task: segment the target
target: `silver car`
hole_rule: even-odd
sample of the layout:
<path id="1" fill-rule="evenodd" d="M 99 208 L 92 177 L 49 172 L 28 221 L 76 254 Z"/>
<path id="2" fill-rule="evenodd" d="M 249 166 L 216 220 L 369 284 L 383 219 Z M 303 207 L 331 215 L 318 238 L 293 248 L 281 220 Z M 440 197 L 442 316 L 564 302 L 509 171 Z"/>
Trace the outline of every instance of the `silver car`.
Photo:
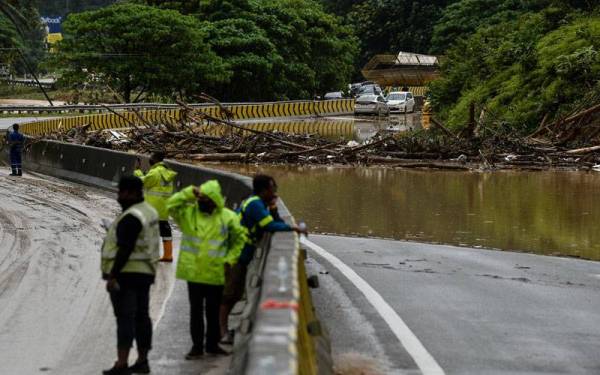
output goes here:
<path id="1" fill-rule="evenodd" d="M 389 116 L 390 110 L 386 102 L 385 98 L 381 95 L 366 94 L 358 97 L 355 104 L 355 114 L 375 114 L 381 116 Z"/>
<path id="2" fill-rule="evenodd" d="M 386 98 L 390 111 L 397 112 L 404 112 L 402 113 L 414 112 L 415 102 L 412 92 L 397 91 L 393 92 L 390 92 Z"/>

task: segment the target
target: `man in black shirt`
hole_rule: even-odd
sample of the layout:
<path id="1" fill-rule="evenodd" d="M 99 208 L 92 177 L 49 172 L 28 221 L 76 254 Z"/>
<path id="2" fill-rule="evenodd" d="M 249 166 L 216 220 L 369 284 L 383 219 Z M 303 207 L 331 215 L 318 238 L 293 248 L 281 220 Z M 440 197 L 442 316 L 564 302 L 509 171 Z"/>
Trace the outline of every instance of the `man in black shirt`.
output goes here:
<path id="1" fill-rule="evenodd" d="M 117 322 L 117 360 L 112 368 L 103 372 L 104 375 L 128 375 L 134 373 L 150 373 L 147 356 L 152 343 L 152 324 L 149 314 L 149 289 L 154 280 L 159 253 L 159 241 L 158 214 L 154 208 L 144 201 L 142 180 L 133 176 L 125 176 L 120 180 L 118 199 L 123 211 L 110 227 L 102 247 L 102 269 L 103 277 L 107 282 L 106 287 L 110 296 Z M 129 351 L 135 338 L 137 344 L 138 358 L 134 366 L 128 367 Z"/>

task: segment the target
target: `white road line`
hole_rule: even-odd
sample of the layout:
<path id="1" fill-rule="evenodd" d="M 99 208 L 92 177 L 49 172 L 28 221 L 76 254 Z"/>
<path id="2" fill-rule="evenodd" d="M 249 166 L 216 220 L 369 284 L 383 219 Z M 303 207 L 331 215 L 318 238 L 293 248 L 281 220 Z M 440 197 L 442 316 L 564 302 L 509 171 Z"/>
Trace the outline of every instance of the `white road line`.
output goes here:
<path id="1" fill-rule="evenodd" d="M 301 242 L 310 248 L 333 265 L 358 288 L 388 325 L 405 349 L 413 359 L 421 371 L 425 375 L 445 375 L 444 371 L 402 319 L 384 299 L 381 295 L 353 270 L 339 259 L 324 249 L 305 238 L 301 238 Z"/>
<path id="2" fill-rule="evenodd" d="M 166 310 L 167 304 L 171 297 L 174 290 L 175 284 L 175 282 L 173 281 L 167 293 L 156 318 L 153 325 L 153 331 L 157 330 L 158 325 L 162 319 L 164 315 Z"/>
<path id="3" fill-rule="evenodd" d="M 172 280 L 169 288 L 158 313 L 153 325 L 153 330 L 156 330 L 165 313 L 167 306 L 167 304 L 171 298 L 172 295 L 175 288 L 175 284 L 176 280 Z M 173 245 L 174 250 L 179 247 L 179 235 L 175 234 L 172 239 Z M 174 258 L 172 263 L 176 268 L 177 262 L 177 258 L 178 254 L 177 251 L 173 251 Z M 171 277 L 176 278 L 172 274 Z M 177 236 L 177 238 L 174 237 Z"/>

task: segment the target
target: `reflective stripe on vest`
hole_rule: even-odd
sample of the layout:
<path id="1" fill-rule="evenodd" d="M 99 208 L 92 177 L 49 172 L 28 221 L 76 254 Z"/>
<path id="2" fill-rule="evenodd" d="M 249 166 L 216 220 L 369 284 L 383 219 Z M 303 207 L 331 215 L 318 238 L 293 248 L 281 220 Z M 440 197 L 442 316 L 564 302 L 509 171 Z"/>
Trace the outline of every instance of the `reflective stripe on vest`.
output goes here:
<path id="1" fill-rule="evenodd" d="M 248 228 L 249 235 L 247 239 L 247 243 L 251 244 L 255 244 L 258 240 L 258 232 L 257 234 L 258 226 L 262 228 L 266 226 L 270 223 L 274 221 L 274 218 L 269 214 L 262 219 L 256 224 L 252 228 Z M 243 202 L 241 206 L 240 215 L 240 220 L 242 220 L 245 212 L 249 204 L 261 199 L 257 196 L 252 196 Z"/>
<path id="2" fill-rule="evenodd" d="M 221 222 L 220 235 L 224 237 L 220 239 L 210 239 L 205 242 L 209 245 L 206 248 L 208 256 L 216 258 L 219 257 L 225 257 L 227 254 L 227 246 L 226 240 L 228 237 L 228 228 Z M 202 238 L 192 235 L 186 234 L 182 234 L 180 249 L 180 251 L 198 255 L 203 247 L 204 242 Z"/>
<path id="3" fill-rule="evenodd" d="M 166 197 L 169 198 L 172 194 L 173 193 L 161 192 L 149 190 L 146 190 L 145 193 L 146 195 L 162 197 Z"/>

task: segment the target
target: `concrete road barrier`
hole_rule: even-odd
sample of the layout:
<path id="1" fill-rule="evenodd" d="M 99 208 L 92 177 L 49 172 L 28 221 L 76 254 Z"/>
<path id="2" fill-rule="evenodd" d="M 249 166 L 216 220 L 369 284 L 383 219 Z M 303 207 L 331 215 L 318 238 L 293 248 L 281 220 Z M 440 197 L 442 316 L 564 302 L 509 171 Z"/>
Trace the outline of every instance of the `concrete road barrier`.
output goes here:
<path id="1" fill-rule="evenodd" d="M 329 374 L 332 370 L 329 343 L 326 333 L 315 315 L 304 266 L 305 254 L 301 251 L 297 235 L 291 232 L 265 236 L 249 268 L 246 286 L 246 297 L 239 307 L 243 309 L 236 335 L 230 373 L 241 374 Z M 104 149 L 52 141 L 40 141 L 27 146 L 23 156 L 24 171 L 34 171 L 68 180 L 115 191 L 120 176 L 131 174 L 135 167 L 137 155 Z M 234 208 L 252 192 L 250 178 L 235 174 L 177 162 L 166 161 L 178 174 L 176 183 L 178 188 L 193 184 L 198 185 L 209 179 L 217 179 L 220 183 L 229 206 Z M 293 217 L 281 201 L 278 212 L 286 222 L 293 222 Z M 7 158 L 6 150 L 2 150 L 2 158 Z"/>

